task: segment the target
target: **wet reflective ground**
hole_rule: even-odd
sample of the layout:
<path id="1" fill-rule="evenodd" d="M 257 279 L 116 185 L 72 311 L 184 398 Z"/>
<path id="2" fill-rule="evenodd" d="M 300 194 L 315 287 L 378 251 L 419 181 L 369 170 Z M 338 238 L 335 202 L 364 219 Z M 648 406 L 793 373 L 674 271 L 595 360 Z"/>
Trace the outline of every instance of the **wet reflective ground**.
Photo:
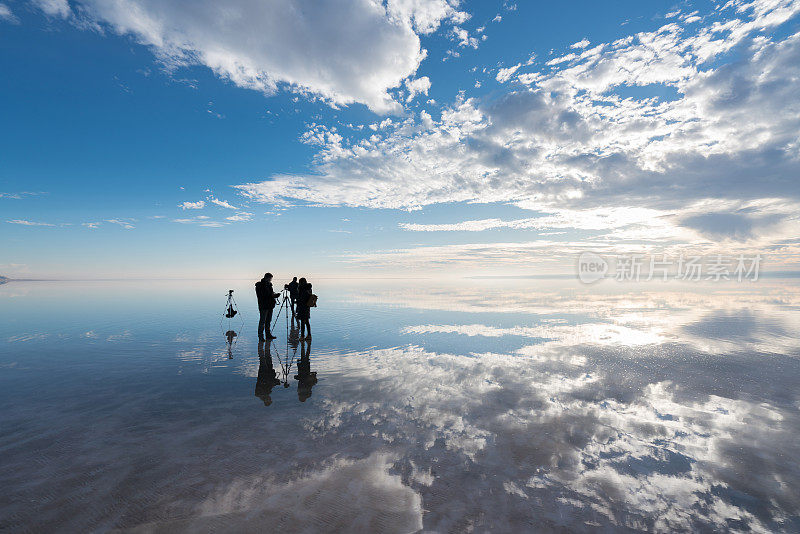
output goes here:
<path id="1" fill-rule="evenodd" d="M 251 282 L 31 282 L 0 285 L 0 531 L 136 531 L 140 532 L 271 531 L 598 531 L 800 531 L 800 483 L 800 281 L 764 279 L 754 283 L 632 285 L 608 281 L 591 287 L 560 280 L 462 281 L 458 287 L 417 280 L 371 282 L 355 289 L 338 280 L 312 280 L 321 305 L 312 311 L 313 342 L 287 344 L 287 325 L 280 317 L 274 343 L 258 347 L 255 302 Z M 228 288 L 233 288 L 244 318 L 229 356 L 221 320 Z"/>

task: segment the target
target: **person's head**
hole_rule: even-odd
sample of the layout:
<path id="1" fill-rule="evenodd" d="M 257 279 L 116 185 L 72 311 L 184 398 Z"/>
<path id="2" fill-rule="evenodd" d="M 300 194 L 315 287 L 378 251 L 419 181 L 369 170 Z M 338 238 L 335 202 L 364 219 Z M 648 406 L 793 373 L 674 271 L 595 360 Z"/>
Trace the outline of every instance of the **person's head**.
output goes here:
<path id="1" fill-rule="evenodd" d="M 267 272 L 264 276 L 264 280 L 269 281 L 271 281 L 273 277 L 272 273 Z"/>
<path id="2" fill-rule="evenodd" d="M 307 289 L 310 291 L 312 288 L 312 284 L 310 283 L 307 284 Z"/>
<path id="3" fill-rule="evenodd" d="M 305 278 L 303 277 L 299 279 L 299 284 L 300 286 L 304 286 L 307 285 L 307 282 Z"/>
<path id="4" fill-rule="evenodd" d="M 299 281 L 297 280 L 299 279 L 295 276 L 292 281 L 295 282 Z"/>

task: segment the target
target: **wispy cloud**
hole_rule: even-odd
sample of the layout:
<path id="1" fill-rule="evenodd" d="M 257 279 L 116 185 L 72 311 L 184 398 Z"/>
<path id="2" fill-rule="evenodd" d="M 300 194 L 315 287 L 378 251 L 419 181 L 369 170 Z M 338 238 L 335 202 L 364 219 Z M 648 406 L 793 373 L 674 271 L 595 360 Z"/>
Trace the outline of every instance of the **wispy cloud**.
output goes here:
<path id="1" fill-rule="evenodd" d="M 136 221 L 133 219 L 122 219 L 116 218 L 114 219 L 107 219 L 105 222 L 118 225 L 125 229 L 133 229 L 136 227 L 131 223 Z"/>
<path id="2" fill-rule="evenodd" d="M 420 245 L 389 249 L 345 253 L 338 258 L 344 263 L 387 270 L 412 269 L 418 272 L 443 272 L 463 274 L 574 274 L 576 261 L 581 253 L 590 250 L 607 257 L 621 257 L 635 255 L 665 256 L 673 258 L 698 256 L 713 257 L 718 254 L 727 257 L 752 254 L 753 249 L 748 243 L 703 241 L 651 240 L 612 238 L 566 238 L 564 234 L 548 233 L 538 236 L 537 240 L 464 243 L 440 245 Z M 798 248 L 789 242 L 769 249 L 769 270 L 796 269 L 798 261 Z M 648 234 L 645 230 L 635 236 Z"/>
<path id="3" fill-rule="evenodd" d="M 9 7 L 5 3 L 0 3 L 0 19 L 13 24 L 18 24 L 19 20 L 13 13 Z"/>
<path id="4" fill-rule="evenodd" d="M 497 229 L 536 230 L 568 229 L 573 230 L 594 231 L 611 238 L 656 242 L 671 240 L 687 242 L 708 238 L 741 240 L 767 238 L 788 238 L 800 231 L 800 219 L 794 214 L 795 204 L 774 201 L 760 202 L 719 201 L 714 203 L 700 202 L 689 204 L 681 209 L 665 210 L 629 207 L 621 208 L 615 207 L 578 210 L 554 210 L 535 217 L 508 220 L 492 219 L 469 220 L 453 223 L 421 224 L 417 223 L 399 223 L 399 227 L 407 231 L 424 232 L 478 232 Z"/>
<path id="5" fill-rule="evenodd" d="M 21 192 L 16 192 L 10 193 L 4 192 L 0 192 L 0 198 L 15 199 L 21 199 L 26 197 L 33 196 L 43 195 L 46 193 L 42 192 L 23 191 Z"/>
<path id="6" fill-rule="evenodd" d="M 47 15 L 55 17 L 66 18 L 70 17 L 72 15 L 72 11 L 67 0 L 33 0 L 33 4 L 37 6 L 44 11 Z"/>
<path id="7" fill-rule="evenodd" d="M 218 206 L 230 209 L 236 210 L 240 209 L 226 201 L 218 199 L 218 198 L 212 196 L 208 198 L 208 201 Z"/>
<path id="8" fill-rule="evenodd" d="M 207 216 L 196 216 L 191 218 L 179 218 L 173 219 L 173 222 L 183 224 L 192 224 L 204 227 L 217 228 L 222 227 L 227 224 L 222 222 L 212 220 Z"/>
<path id="9" fill-rule="evenodd" d="M 186 201 L 179 204 L 179 207 L 184 210 L 194 210 L 203 209 L 205 206 L 205 201 L 201 200 L 200 201 L 192 202 Z"/>
<path id="10" fill-rule="evenodd" d="M 239 222 L 250 221 L 253 217 L 253 213 L 243 212 L 239 212 L 234 215 L 226 217 L 226 220 L 235 222 Z"/>
<path id="11" fill-rule="evenodd" d="M 18 219 L 6 220 L 7 224 L 8 223 L 26 226 L 31 226 L 54 227 L 59 225 L 43 222 L 33 221 Z"/>

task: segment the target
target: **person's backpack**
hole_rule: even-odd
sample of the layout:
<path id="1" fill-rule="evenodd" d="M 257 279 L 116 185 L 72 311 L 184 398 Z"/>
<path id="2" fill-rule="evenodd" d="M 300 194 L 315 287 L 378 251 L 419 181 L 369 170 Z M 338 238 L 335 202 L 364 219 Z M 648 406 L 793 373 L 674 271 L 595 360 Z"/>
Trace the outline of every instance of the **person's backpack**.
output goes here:
<path id="1" fill-rule="evenodd" d="M 307 306 L 310 307 L 317 307 L 317 295 L 311 294 L 310 294 L 308 299 Z"/>

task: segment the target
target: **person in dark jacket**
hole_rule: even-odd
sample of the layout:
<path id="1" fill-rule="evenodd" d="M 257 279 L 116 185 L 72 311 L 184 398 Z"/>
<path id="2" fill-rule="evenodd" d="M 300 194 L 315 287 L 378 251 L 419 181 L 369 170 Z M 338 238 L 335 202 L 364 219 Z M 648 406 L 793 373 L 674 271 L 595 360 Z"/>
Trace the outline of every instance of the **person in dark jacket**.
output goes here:
<path id="1" fill-rule="evenodd" d="M 305 278 L 301 278 L 299 281 L 297 308 L 296 316 L 300 322 L 300 340 L 311 340 L 310 315 L 309 299 L 312 294 L 312 285 L 307 282 Z"/>
<path id="2" fill-rule="evenodd" d="M 298 278 L 295 276 L 291 282 L 287 286 L 289 291 L 292 314 L 294 317 L 296 310 L 296 305 L 299 293 L 298 290 L 299 287 Z"/>
<path id="3" fill-rule="evenodd" d="M 273 277 L 271 273 L 265 273 L 264 278 L 255 284 L 255 289 L 257 297 L 260 317 L 259 319 L 258 334 L 260 341 L 264 341 L 265 337 L 271 339 L 275 339 L 271 332 L 272 316 L 278 294 L 274 293 L 273 287 L 271 282 Z"/>

